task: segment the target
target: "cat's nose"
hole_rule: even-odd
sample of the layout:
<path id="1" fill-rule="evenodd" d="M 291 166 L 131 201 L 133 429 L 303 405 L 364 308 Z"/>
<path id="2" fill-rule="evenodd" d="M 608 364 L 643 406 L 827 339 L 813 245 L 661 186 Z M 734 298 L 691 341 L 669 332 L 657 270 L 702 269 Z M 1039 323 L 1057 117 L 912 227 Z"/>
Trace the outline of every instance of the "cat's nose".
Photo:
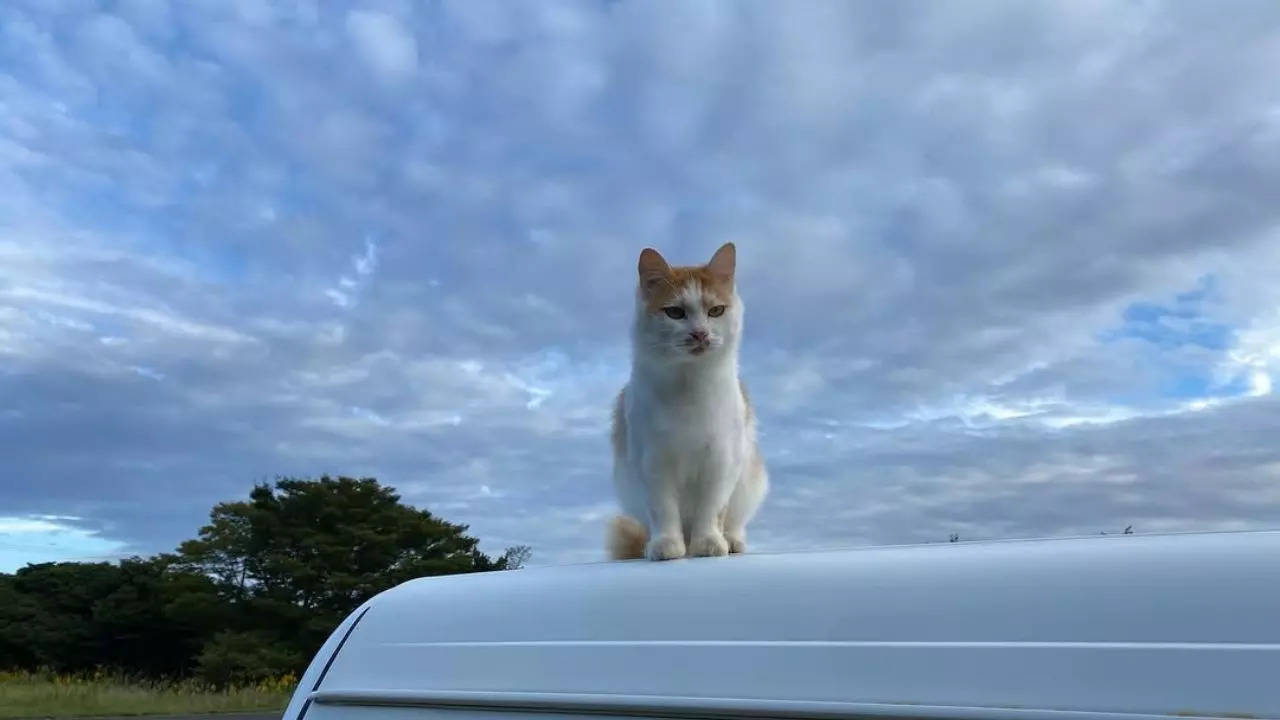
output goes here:
<path id="1" fill-rule="evenodd" d="M 706 343 L 709 339 L 709 333 L 705 330 L 694 330 L 689 334 L 692 340 L 702 343 Z"/>

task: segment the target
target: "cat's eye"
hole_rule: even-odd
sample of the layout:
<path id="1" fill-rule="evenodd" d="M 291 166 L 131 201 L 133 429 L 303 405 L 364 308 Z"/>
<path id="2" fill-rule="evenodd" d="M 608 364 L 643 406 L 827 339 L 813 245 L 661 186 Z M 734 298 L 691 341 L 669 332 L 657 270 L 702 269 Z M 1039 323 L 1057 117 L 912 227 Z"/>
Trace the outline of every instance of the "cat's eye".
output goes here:
<path id="1" fill-rule="evenodd" d="M 718 305 L 712 307 L 708 309 L 708 316 L 713 317 L 717 317 L 721 316 L 725 312 L 726 306 L 724 305 Z"/>
<path id="2" fill-rule="evenodd" d="M 676 306 L 669 306 L 663 308 L 664 313 L 671 319 L 683 319 L 686 314 L 683 308 Z"/>

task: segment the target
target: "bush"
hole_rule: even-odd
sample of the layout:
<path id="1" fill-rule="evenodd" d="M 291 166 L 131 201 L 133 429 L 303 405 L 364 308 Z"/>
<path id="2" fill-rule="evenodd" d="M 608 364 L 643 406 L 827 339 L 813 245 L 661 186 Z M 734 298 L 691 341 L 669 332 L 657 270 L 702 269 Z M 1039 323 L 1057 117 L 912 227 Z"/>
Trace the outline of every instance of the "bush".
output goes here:
<path id="1" fill-rule="evenodd" d="M 216 634 L 204 647 L 197 658 L 196 677 L 218 689 L 234 686 L 258 685 L 289 674 L 295 668 L 305 664 L 306 658 L 267 633 L 226 631 Z"/>

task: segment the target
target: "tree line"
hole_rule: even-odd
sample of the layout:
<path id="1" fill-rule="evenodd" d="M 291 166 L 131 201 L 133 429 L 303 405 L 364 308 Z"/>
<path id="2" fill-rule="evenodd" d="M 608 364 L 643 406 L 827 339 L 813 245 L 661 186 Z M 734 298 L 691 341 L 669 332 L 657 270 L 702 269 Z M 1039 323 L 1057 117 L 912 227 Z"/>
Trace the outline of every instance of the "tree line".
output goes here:
<path id="1" fill-rule="evenodd" d="M 301 671 L 339 621 L 371 596 L 407 580 L 425 576 L 516 569 L 529 557 L 528 546 L 513 547 L 497 558 L 484 555 L 465 527 L 402 503 L 395 491 L 371 478 L 325 477 L 316 480 L 289 478 L 255 486 L 248 500 L 216 504 L 197 537 L 182 543 L 175 552 L 108 563 L 61 562 L 29 565 L 12 574 L 0 574 L 0 669 L 73 673 L 107 669 L 151 678 L 197 677 L 217 686 L 258 681 Z"/>

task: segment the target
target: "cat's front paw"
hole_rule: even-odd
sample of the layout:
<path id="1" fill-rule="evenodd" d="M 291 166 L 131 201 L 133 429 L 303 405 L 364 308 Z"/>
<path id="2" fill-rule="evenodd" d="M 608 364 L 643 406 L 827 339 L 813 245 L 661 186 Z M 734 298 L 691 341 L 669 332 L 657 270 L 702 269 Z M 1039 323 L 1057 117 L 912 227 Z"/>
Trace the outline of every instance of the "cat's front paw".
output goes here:
<path id="1" fill-rule="evenodd" d="M 651 560 L 660 561 L 681 558 L 685 556 L 686 552 L 685 544 L 682 538 L 678 536 L 659 536 L 652 539 L 649 543 L 646 550 L 646 557 Z"/>
<path id="2" fill-rule="evenodd" d="M 723 556 L 728 554 L 730 549 L 729 545 L 723 537 L 718 534 L 709 534 L 695 537 L 690 544 L 689 550 L 689 554 L 696 557 Z"/>
<path id="3" fill-rule="evenodd" d="M 726 538 L 728 545 L 728 551 L 732 554 L 738 554 L 745 553 L 747 547 L 745 537 L 731 534 L 726 534 Z"/>

